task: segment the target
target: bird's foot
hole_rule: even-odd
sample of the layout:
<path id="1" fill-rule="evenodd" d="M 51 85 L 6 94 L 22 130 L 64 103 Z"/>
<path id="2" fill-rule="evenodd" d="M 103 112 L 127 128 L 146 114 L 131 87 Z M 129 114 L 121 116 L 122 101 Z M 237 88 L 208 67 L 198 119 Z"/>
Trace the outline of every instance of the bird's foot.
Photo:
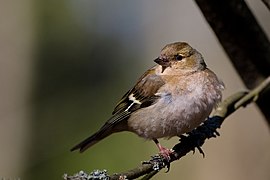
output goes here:
<path id="1" fill-rule="evenodd" d="M 159 144 L 158 146 L 159 150 L 159 155 L 164 158 L 167 162 L 170 162 L 171 158 L 171 154 L 172 156 L 174 154 L 174 150 L 173 149 L 169 149 L 164 147 Z"/>
<path id="2" fill-rule="evenodd" d="M 157 139 L 153 139 L 153 140 L 157 146 L 159 150 L 159 155 L 165 159 L 169 164 L 170 162 L 171 158 L 171 154 L 172 155 L 174 154 L 174 150 L 173 149 L 169 149 L 162 146 Z"/>

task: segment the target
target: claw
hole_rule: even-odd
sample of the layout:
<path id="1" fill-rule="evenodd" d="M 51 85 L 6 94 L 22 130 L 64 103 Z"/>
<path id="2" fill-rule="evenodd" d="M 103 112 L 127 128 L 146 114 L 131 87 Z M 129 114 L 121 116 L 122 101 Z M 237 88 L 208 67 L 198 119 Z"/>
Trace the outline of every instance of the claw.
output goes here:
<path id="1" fill-rule="evenodd" d="M 174 153 L 174 150 L 165 148 L 161 146 L 159 148 L 159 155 L 164 158 L 165 158 L 167 162 L 170 162 L 171 158 L 170 156 L 172 156 L 170 155 Z"/>
<path id="2" fill-rule="evenodd" d="M 174 150 L 172 149 L 168 149 L 162 146 L 161 145 L 157 139 L 154 139 L 154 141 L 156 144 L 159 150 L 159 155 L 165 159 L 167 159 L 165 160 L 169 163 L 171 159 L 171 157 L 170 157 L 174 152 Z"/>

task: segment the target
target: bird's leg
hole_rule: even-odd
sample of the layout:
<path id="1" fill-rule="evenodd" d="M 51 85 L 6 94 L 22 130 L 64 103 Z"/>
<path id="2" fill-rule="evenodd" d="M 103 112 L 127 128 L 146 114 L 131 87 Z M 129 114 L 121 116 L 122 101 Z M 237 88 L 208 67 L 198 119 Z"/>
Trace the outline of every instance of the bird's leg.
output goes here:
<path id="1" fill-rule="evenodd" d="M 163 157 L 169 162 L 170 160 L 170 155 L 174 153 L 175 152 L 171 149 L 168 149 L 162 146 L 157 139 L 153 139 L 153 140 L 157 146 L 159 150 L 159 154 Z"/>

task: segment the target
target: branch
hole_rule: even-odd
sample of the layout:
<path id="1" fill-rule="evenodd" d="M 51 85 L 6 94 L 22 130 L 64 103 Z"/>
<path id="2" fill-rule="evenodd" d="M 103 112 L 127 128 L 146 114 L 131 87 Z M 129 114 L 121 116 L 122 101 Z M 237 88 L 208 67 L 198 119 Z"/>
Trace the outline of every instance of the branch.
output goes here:
<path id="1" fill-rule="evenodd" d="M 134 179 L 146 175 L 142 178 L 145 180 L 149 179 L 159 172 L 162 169 L 166 167 L 169 168 L 170 164 L 175 161 L 180 159 L 188 153 L 192 151 L 194 152 L 196 148 L 204 155 L 201 147 L 204 143 L 206 139 L 214 138 L 220 135 L 219 134 L 216 129 L 220 128 L 224 120 L 231 114 L 241 107 L 245 107 L 247 105 L 260 99 L 262 94 L 266 89 L 270 89 L 270 76 L 265 81 L 261 83 L 258 87 L 248 93 L 246 92 L 239 92 L 232 95 L 226 99 L 219 105 L 210 118 L 209 118 L 200 126 L 186 135 L 182 135 L 180 139 L 180 143 L 176 144 L 173 148 L 175 152 L 171 157 L 170 162 L 167 162 L 159 156 L 156 155 L 152 157 L 152 159 L 143 163 L 139 166 L 133 169 L 120 173 L 116 173 L 110 176 L 109 176 L 105 170 L 102 171 L 96 170 L 92 172 L 88 175 L 82 171 L 72 176 L 64 175 L 64 180 L 75 180 L 98 179 L 108 179 L 112 180 L 125 179 Z"/>
<path id="2" fill-rule="evenodd" d="M 270 0 L 262 0 L 265 5 L 268 9 L 269 11 L 270 9 Z"/>
<path id="3" fill-rule="evenodd" d="M 259 85 L 264 79 L 270 75 L 270 43 L 265 33 L 258 23 L 250 10 L 244 0 L 223 0 L 219 1 L 213 0 L 195 0 L 195 1 L 220 42 L 240 76 L 244 82 L 247 88 L 252 89 Z M 264 101 L 257 101 L 257 104 L 267 120 L 270 126 L 270 113 L 269 109 L 270 105 L 270 91 L 264 94 Z M 264 2 L 269 4 L 269 0 L 264 0 Z"/>

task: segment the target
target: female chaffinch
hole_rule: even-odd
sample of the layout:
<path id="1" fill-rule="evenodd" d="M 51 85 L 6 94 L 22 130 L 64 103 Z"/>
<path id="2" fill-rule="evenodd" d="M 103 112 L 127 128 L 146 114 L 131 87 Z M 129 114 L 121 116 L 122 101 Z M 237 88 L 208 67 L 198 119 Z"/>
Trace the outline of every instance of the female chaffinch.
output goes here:
<path id="1" fill-rule="evenodd" d="M 130 131 L 146 139 L 154 141 L 157 145 L 162 156 L 168 158 L 173 151 L 165 148 L 161 146 L 157 139 L 166 137 L 179 136 L 192 130 L 198 126 L 208 117 L 212 110 L 221 101 L 224 85 L 210 69 L 208 69 L 201 54 L 185 42 L 177 42 L 166 45 L 162 50 L 159 57 L 154 60 L 157 64 L 143 74 L 134 87 L 127 92 L 116 106 L 110 119 L 95 133 L 71 149 L 71 151 L 79 149 L 81 153 L 106 137 L 114 133 L 122 131 Z"/>

